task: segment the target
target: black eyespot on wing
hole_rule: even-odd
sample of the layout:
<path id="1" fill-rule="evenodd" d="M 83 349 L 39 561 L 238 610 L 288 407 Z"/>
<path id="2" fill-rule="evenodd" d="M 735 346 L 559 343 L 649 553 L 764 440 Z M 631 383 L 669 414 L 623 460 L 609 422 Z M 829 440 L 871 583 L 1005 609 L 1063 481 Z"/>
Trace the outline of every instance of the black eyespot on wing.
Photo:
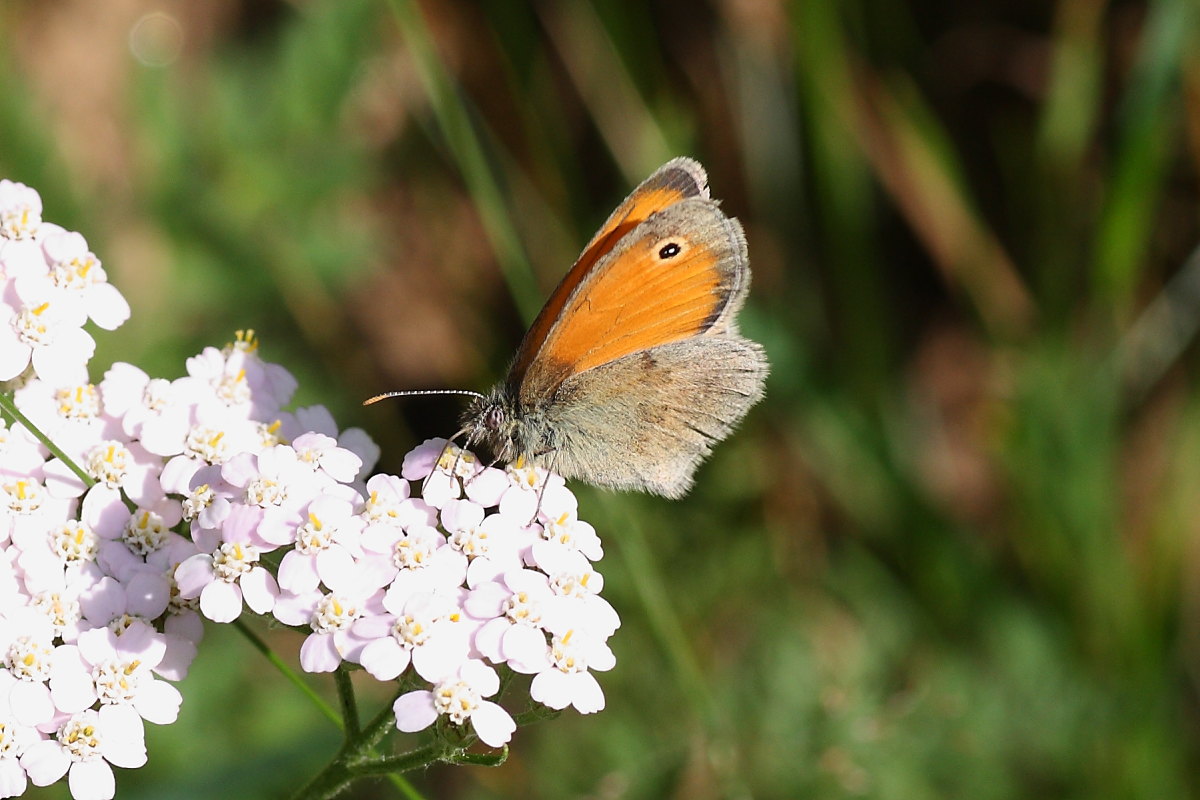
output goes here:
<path id="1" fill-rule="evenodd" d="M 681 248 L 679 244 L 674 242 L 668 242 L 659 249 L 658 253 L 658 257 L 663 260 L 667 260 L 676 256 L 681 252 Z"/>

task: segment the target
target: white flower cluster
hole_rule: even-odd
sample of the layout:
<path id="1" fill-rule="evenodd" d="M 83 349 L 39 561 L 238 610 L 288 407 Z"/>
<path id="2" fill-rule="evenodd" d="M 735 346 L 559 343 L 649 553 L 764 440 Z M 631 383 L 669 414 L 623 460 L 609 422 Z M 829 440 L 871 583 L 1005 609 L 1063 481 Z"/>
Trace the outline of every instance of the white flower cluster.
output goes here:
<path id="1" fill-rule="evenodd" d="M 493 747 L 507 743 L 516 725 L 492 697 L 500 689 L 499 664 L 532 676 L 531 697 L 551 708 L 598 712 L 605 699 L 591 671 L 608 670 L 615 662 L 606 641 L 619 625 L 617 614 L 599 595 L 603 579 L 591 566 L 603 553 L 593 527 L 577 518 L 576 500 L 560 478 L 526 466 L 483 467 L 472 453 L 435 438 L 406 455 L 401 476 L 368 474 L 380 451 L 361 429 L 341 431 L 323 406 L 285 411 L 297 384 L 288 371 L 260 359 L 252 333 L 188 359 L 185 378 L 155 379 L 130 364 L 116 363 L 98 386 L 88 383 L 87 366 L 95 345 L 81 326 L 88 319 L 111 330 L 128 318 L 129 309 L 79 235 L 41 221 L 41 199 L 24 185 L 0 180 L 0 381 L 8 381 L 18 409 L 59 448 L 54 456 L 21 424 L 0 422 L 0 798 L 67 777 L 74 798 L 112 798 L 116 788 L 111 766 L 138 767 L 146 762 L 143 722 L 174 722 L 182 697 L 169 682 L 184 677 L 203 635 L 202 617 L 228 623 L 247 609 L 307 632 L 298 656 L 305 671 L 325 672 L 352 661 L 383 682 L 403 677 L 425 689 L 404 693 L 395 703 L 396 726 L 402 731 L 421 731 L 443 714 Z"/>

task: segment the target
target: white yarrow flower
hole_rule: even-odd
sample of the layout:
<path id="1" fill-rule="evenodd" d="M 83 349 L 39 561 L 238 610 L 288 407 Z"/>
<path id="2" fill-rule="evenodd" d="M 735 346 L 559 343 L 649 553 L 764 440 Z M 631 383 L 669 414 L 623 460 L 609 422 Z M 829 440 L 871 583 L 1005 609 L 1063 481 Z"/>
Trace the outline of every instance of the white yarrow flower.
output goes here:
<path id="1" fill-rule="evenodd" d="M 499 679 L 494 670 L 478 660 L 472 659 L 463 663 L 455 673 L 438 682 L 431 691 L 418 691 L 406 693 L 397 699 L 393 706 L 398 730 L 406 732 L 419 731 L 433 724 L 439 716 L 445 715 L 452 724 L 462 726 L 469 720 L 480 740 L 493 747 L 501 747 L 509 741 L 516 726 L 511 716 L 500 705 L 483 699 L 492 695 L 499 689 Z"/>

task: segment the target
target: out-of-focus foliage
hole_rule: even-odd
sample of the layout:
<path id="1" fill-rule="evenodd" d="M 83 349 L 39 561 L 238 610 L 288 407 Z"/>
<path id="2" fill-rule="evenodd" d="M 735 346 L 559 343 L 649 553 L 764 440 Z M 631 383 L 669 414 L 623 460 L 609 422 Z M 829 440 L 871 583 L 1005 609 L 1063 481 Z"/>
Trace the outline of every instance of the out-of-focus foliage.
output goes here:
<path id="1" fill-rule="evenodd" d="M 774 368 L 766 400 L 702 470 L 696 491 L 680 502 L 585 492 L 583 510 L 607 542 L 606 594 L 623 616 L 603 714 L 563 717 L 519 732 L 505 767 L 439 770 L 412 777 L 428 798 L 1174 798 L 1195 795 L 1200 754 L 1200 356 L 1193 340 L 1200 318 L 1200 8 L 1193 0 L 923 3 L 889 0 L 674 0 L 652 3 L 207 0 L 187 3 L 18 0 L 0 5 L 0 174 L 40 189 L 48 218 L 84 232 L 135 311 L 121 331 L 102 335 L 94 365 L 127 359 L 160 376 L 179 375 L 184 357 L 247 326 L 259 330 L 266 355 L 299 375 L 304 401 L 329 404 L 342 423 L 364 425 L 384 444 L 386 470 L 416 441 L 454 431 L 454 397 L 360 408 L 359 399 L 391 388 L 484 388 L 499 375 L 528 318 L 614 203 L 667 157 L 691 153 L 708 166 L 714 193 L 747 227 L 755 279 L 743 329 L 767 346 Z M 187 683 L 181 722 L 149 732 L 150 766 L 118 777 L 122 797 L 260 796 L 295 788 L 333 753 L 336 732 L 230 631 L 213 631 Z M 272 643 L 290 655 L 300 639 L 281 631 Z M 357 796 L 392 796 L 382 783 Z"/>

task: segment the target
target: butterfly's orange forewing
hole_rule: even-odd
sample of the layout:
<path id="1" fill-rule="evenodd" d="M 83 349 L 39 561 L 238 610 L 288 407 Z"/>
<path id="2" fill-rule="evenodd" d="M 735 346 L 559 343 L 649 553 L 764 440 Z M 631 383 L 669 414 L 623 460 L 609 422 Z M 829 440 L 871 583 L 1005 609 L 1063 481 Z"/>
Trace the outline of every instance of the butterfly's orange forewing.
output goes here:
<path id="1" fill-rule="evenodd" d="M 708 197 L 707 179 L 703 168 L 691 159 L 677 158 L 663 166 L 634 190 L 601 227 L 553 292 L 523 339 L 508 376 L 508 383 L 515 387 L 520 385 L 533 361 L 538 358 L 552 329 L 563 314 L 565 307 L 573 292 L 584 280 L 600 259 L 609 253 L 624 236 L 649 217 L 689 197 Z"/>
<path id="2" fill-rule="evenodd" d="M 673 162 L 640 186 L 602 228 L 549 302 L 522 346 L 508 381 L 524 408 L 548 401 L 566 379 L 634 353 L 709 332 L 744 293 L 747 276 L 745 246 L 740 224 L 722 214 L 717 204 L 695 189 L 688 197 L 682 191 L 667 193 L 655 182 L 677 162 Z M 676 171 L 676 183 L 690 173 Z M 691 188 L 703 185 L 693 180 Z"/>

